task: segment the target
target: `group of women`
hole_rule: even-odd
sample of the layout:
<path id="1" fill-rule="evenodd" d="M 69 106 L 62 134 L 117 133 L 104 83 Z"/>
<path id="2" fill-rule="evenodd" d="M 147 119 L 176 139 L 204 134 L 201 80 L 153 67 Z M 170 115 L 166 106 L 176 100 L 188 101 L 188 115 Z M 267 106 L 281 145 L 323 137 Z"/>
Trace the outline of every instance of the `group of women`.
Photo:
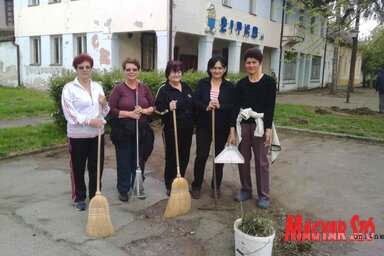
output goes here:
<path id="1" fill-rule="evenodd" d="M 244 201 L 252 198 L 252 186 L 250 164 L 252 149 L 254 155 L 258 199 L 256 203 L 259 208 L 269 208 L 269 162 L 267 156 L 271 140 L 271 130 L 275 105 L 276 89 L 275 80 L 261 72 L 262 54 L 256 47 L 245 51 L 244 58 L 247 75 L 235 85 L 225 79 L 227 72 L 227 63 L 221 56 L 215 56 L 210 59 L 207 66 L 208 77 L 199 81 L 194 92 L 189 85 L 182 81 L 182 64 L 179 60 L 169 61 L 165 70 L 166 81 L 159 89 L 155 99 L 148 86 L 138 81 L 140 64 L 136 59 L 126 58 L 122 64 L 126 81 L 113 87 L 107 104 L 102 87 L 90 79 L 93 62 L 92 58 L 85 54 L 77 56 L 72 63 L 78 75 L 75 80 L 64 86 L 62 97 L 63 112 L 67 121 L 68 142 L 71 161 L 72 198 L 77 210 L 86 210 L 86 189 L 84 177 L 86 164 L 89 172 L 89 200 L 94 196 L 96 187 L 97 136 L 98 129 L 102 129 L 105 122 L 104 118 L 109 111 L 112 127 L 110 136 L 115 147 L 117 166 L 117 188 L 120 200 L 126 203 L 131 195 L 137 167 L 144 173 L 145 163 L 153 149 L 154 134 L 150 126 L 150 116 L 155 110 L 162 118 L 162 132 L 165 149 L 164 181 L 167 195 L 170 196 L 172 180 L 176 177 L 178 167 L 183 177 L 188 165 L 194 127 L 196 127 L 196 156 L 194 164 L 194 179 L 190 187 L 191 197 L 199 199 L 204 177 L 204 172 L 212 140 L 212 115 L 214 111 L 215 133 L 215 152 L 220 154 L 228 140 L 232 144 L 239 143 L 238 149 L 245 159 L 245 164 L 239 164 L 239 172 L 241 184 L 241 192 L 234 197 L 235 201 Z M 216 196 L 220 198 L 223 173 L 223 164 L 215 164 L 216 180 L 211 180 L 211 197 L 215 196 L 214 190 L 216 181 Z M 176 166 L 175 127 L 177 131 L 179 166 Z M 264 129 L 260 135 L 260 119 L 263 123 Z M 139 136 L 136 136 L 136 123 L 139 124 Z M 137 158 L 136 144 L 140 145 Z M 176 113 L 176 125 L 173 117 Z M 103 160 L 103 149 L 100 160 Z M 104 145 L 102 140 L 102 150 Z"/>

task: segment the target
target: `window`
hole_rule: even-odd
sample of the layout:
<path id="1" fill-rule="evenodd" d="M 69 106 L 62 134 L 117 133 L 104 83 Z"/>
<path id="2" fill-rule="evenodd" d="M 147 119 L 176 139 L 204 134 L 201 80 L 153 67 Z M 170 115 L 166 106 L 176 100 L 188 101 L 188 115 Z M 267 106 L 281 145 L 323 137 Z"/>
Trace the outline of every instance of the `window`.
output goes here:
<path id="1" fill-rule="evenodd" d="M 13 4 L 13 0 L 5 0 L 5 11 L 6 25 L 9 26 L 14 26 L 14 19 Z"/>
<path id="2" fill-rule="evenodd" d="M 28 2 L 30 7 L 31 6 L 39 5 L 39 0 L 29 0 Z"/>
<path id="3" fill-rule="evenodd" d="M 285 7 L 284 20 L 284 24 L 289 24 L 290 20 L 290 17 L 292 13 L 293 12 L 292 7 L 290 3 L 286 3 L 288 4 Z"/>
<path id="4" fill-rule="evenodd" d="M 250 0 L 250 7 L 249 12 L 252 14 L 256 15 L 256 0 Z"/>
<path id="5" fill-rule="evenodd" d="M 155 38 L 154 34 L 150 33 L 143 33 L 142 36 L 141 44 L 142 54 L 142 62 L 141 60 L 142 65 L 142 69 L 145 71 L 149 70 L 153 70 L 155 66 L 154 67 L 155 51 Z"/>
<path id="6" fill-rule="evenodd" d="M 300 10 L 299 13 L 299 28 L 304 28 L 304 10 Z"/>
<path id="7" fill-rule="evenodd" d="M 286 81 L 295 81 L 296 75 L 297 57 L 297 53 L 295 52 L 285 52 L 284 55 L 284 61 L 285 59 L 284 65 L 283 80 Z"/>
<path id="8" fill-rule="evenodd" d="M 49 0 L 49 3 L 59 3 L 62 1 L 60 0 Z"/>
<path id="9" fill-rule="evenodd" d="M 32 37 L 30 40 L 30 45 L 31 59 L 30 63 L 34 65 L 40 65 L 41 61 L 41 44 L 40 37 Z"/>
<path id="10" fill-rule="evenodd" d="M 313 56 L 312 59 L 311 76 L 311 80 L 319 80 L 320 78 L 320 73 L 321 61 L 321 57 L 319 56 Z"/>
<path id="11" fill-rule="evenodd" d="M 314 33 L 315 29 L 315 27 L 316 17 L 311 17 L 311 21 L 310 30 L 311 33 Z"/>
<path id="12" fill-rule="evenodd" d="M 61 35 L 57 35 L 55 36 L 51 36 L 51 64 L 56 65 L 61 65 L 62 63 L 62 54 L 63 50 L 62 43 L 62 37 Z"/>
<path id="13" fill-rule="evenodd" d="M 80 54 L 88 52 L 87 51 L 87 39 L 86 35 L 82 34 L 80 35 L 75 35 L 74 38 L 74 53 L 76 56 Z"/>
<path id="14" fill-rule="evenodd" d="M 226 6 L 231 7 L 231 0 L 222 0 L 222 5 Z"/>
<path id="15" fill-rule="evenodd" d="M 276 20 L 275 13 L 275 7 L 276 9 L 275 4 L 275 0 L 271 0 L 270 11 L 270 19 L 274 21 Z"/>

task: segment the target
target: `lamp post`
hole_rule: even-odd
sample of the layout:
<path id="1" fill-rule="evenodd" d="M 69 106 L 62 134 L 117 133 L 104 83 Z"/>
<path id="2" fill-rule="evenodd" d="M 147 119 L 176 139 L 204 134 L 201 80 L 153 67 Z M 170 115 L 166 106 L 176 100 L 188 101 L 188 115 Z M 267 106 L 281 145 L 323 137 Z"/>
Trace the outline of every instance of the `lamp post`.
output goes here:
<path id="1" fill-rule="evenodd" d="M 347 88 L 347 94 L 346 103 L 349 103 L 350 93 L 352 90 L 353 83 L 354 81 L 356 57 L 357 47 L 357 39 L 359 31 L 356 29 L 351 29 L 349 32 L 349 33 L 352 38 L 352 49 L 351 58 L 350 71 L 348 83 Z"/>

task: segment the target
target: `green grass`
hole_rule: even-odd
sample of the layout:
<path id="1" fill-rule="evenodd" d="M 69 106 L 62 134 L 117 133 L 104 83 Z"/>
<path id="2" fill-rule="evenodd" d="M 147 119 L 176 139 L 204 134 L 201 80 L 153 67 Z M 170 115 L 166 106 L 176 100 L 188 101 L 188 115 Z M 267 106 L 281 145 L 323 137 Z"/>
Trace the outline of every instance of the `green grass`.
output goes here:
<path id="1" fill-rule="evenodd" d="M 346 134 L 384 139 L 384 116 L 380 115 L 349 115 L 338 113 L 324 114 L 324 115 L 315 113 L 315 107 L 291 104 L 278 104 L 276 107 L 274 121 L 276 126 L 283 126 L 307 129 L 321 131 Z M 308 121 L 308 124 L 299 124 L 288 120 L 295 117 L 302 118 Z"/>
<path id="2" fill-rule="evenodd" d="M 32 126 L 30 125 L 23 127 L 18 128 L 14 128 L 0 129 L 0 158 L 8 155 L 11 153 L 19 153 L 32 150 L 39 149 L 46 147 L 66 143 L 66 136 L 65 132 L 61 130 L 58 126 L 53 123 L 46 123 Z"/>
<path id="3" fill-rule="evenodd" d="M 48 115 L 53 112 L 54 108 L 54 104 L 52 98 L 51 100 L 48 92 L 37 91 L 32 89 L 20 88 L 9 88 L 0 86 L 0 120 L 12 119 L 16 119 L 21 118 Z"/>

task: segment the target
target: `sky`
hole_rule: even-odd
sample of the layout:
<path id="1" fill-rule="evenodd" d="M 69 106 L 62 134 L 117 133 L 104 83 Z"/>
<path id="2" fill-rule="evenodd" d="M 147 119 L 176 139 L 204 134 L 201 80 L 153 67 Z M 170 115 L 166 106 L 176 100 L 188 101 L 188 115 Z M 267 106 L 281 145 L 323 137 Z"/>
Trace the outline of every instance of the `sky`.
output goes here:
<path id="1" fill-rule="evenodd" d="M 362 19 L 360 22 L 359 29 L 359 37 L 362 38 L 369 36 L 370 32 L 378 25 L 378 22 L 374 20 L 370 19 L 371 20 L 366 20 Z"/>

